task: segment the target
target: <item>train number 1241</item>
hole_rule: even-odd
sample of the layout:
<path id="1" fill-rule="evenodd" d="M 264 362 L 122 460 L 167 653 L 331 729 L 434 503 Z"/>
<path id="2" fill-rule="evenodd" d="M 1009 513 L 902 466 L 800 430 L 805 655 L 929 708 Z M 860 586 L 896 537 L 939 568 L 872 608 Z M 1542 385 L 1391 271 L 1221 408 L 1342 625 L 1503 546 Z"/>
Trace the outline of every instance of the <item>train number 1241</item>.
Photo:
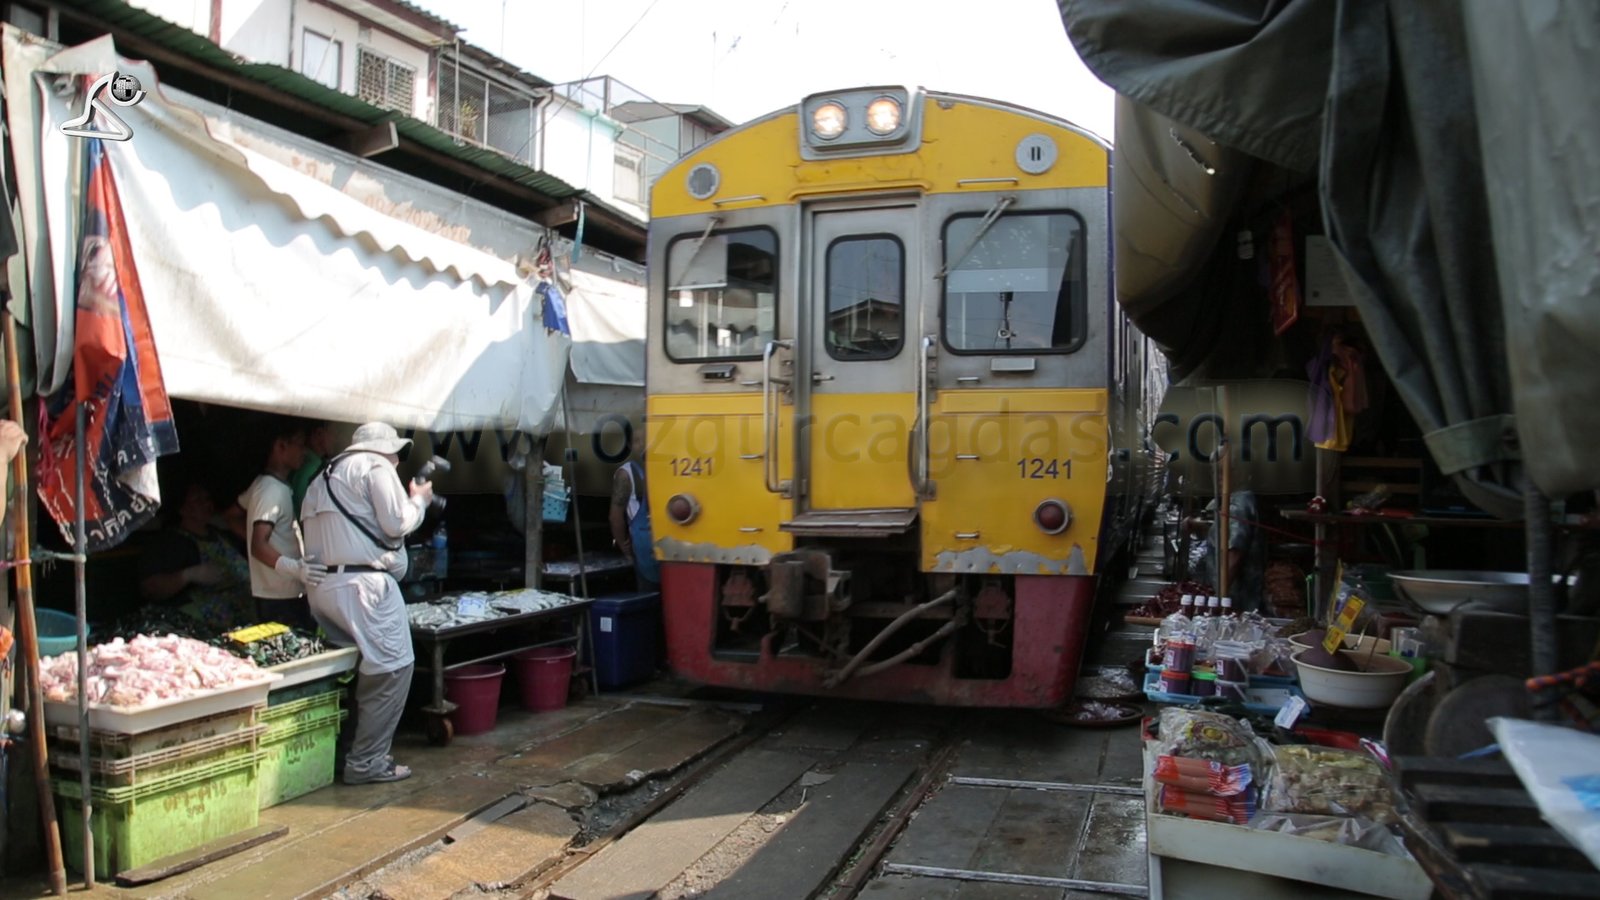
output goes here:
<path id="1" fill-rule="evenodd" d="M 1022 458 L 1016 462 L 1019 469 L 1019 477 L 1030 479 L 1043 479 L 1072 478 L 1072 460 L 1061 460 L 1037 458 Z"/>
<path id="2" fill-rule="evenodd" d="M 678 477 L 707 476 L 712 475 L 714 459 L 710 457 L 685 458 L 673 458 L 670 463 L 673 475 Z"/>

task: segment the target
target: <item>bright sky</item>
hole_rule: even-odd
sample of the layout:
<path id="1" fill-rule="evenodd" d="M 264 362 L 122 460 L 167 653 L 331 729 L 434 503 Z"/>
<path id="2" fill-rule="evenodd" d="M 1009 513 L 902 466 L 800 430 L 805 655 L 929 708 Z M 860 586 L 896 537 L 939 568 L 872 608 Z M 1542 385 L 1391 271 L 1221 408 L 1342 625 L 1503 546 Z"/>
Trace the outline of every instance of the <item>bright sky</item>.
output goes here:
<path id="1" fill-rule="evenodd" d="M 949 0 L 690 0 L 412 0 L 467 30 L 465 38 L 554 83 L 608 74 L 658 101 L 704 105 L 737 123 L 795 103 L 807 94 L 830 89 L 878 84 L 904 84 L 1007 101 L 1063 117 L 1110 140 L 1113 94 L 1082 65 L 1065 33 L 1055 0 L 982 0 L 957 4 Z"/>

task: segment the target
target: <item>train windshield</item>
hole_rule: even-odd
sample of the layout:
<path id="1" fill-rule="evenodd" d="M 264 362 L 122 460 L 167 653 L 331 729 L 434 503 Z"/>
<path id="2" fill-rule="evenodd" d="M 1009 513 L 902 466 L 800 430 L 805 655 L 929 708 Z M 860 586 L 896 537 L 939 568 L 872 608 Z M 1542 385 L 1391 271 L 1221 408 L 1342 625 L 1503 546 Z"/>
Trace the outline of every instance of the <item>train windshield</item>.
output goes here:
<path id="1" fill-rule="evenodd" d="M 837 360 L 888 359 L 899 353 L 903 340 L 904 281 L 903 249 L 899 239 L 889 235 L 864 235 L 838 238 L 828 247 L 826 279 L 826 349 Z"/>
<path id="2" fill-rule="evenodd" d="M 1082 264 L 1084 229 L 1081 219 L 1070 213 L 1008 213 L 986 224 L 982 214 L 956 216 L 947 223 L 943 243 L 948 274 L 945 280 L 943 323 L 946 344 L 956 352 L 985 353 L 1069 351 L 1079 345 L 1078 325 L 1086 295 Z"/>
<path id="3" fill-rule="evenodd" d="M 668 356 L 677 361 L 759 357 L 767 343 L 773 339 L 778 278 L 778 250 L 776 234 L 769 228 L 682 235 L 669 244 L 665 337 Z"/>

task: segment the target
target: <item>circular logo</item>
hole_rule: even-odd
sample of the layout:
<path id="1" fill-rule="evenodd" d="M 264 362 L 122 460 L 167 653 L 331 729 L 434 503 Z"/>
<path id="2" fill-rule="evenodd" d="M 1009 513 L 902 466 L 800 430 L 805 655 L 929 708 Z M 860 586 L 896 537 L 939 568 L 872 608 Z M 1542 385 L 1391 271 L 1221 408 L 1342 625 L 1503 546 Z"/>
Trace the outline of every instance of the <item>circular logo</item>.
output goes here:
<path id="1" fill-rule="evenodd" d="M 110 85 L 110 92 L 114 100 L 124 104 L 133 102 L 143 88 L 137 78 L 131 75 L 118 73 Z"/>

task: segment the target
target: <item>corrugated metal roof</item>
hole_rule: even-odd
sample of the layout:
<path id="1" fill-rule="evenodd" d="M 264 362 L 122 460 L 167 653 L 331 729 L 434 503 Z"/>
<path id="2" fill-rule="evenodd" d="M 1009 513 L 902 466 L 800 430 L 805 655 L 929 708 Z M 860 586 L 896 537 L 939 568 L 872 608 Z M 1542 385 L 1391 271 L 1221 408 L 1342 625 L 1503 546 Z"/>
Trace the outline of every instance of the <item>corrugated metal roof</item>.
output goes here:
<path id="1" fill-rule="evenodd" d="M 399 134 L 419 145 L 467 163 L 556 200 L 582 196 L 585 202 L 596 202 L 590 194 L 561 180 L 489 150 L 459 144 L 452 136 L 416 118 L 380 108 L 358 98 L 330 88 L 282 66 L 248 62 L 190 30 L 118 0 L 80 0 L 72 6 L 79 13 L 210 66 L 240 75 L 270 88 L 371 126 L 393 121 Z"/>
<path id="2" fill-rule="evenodd" d="M 445 27 L 456 33 L 460 33 L 463 29 L 459 25 L 407 0 L 388 0 L 393 4 Z"/>

